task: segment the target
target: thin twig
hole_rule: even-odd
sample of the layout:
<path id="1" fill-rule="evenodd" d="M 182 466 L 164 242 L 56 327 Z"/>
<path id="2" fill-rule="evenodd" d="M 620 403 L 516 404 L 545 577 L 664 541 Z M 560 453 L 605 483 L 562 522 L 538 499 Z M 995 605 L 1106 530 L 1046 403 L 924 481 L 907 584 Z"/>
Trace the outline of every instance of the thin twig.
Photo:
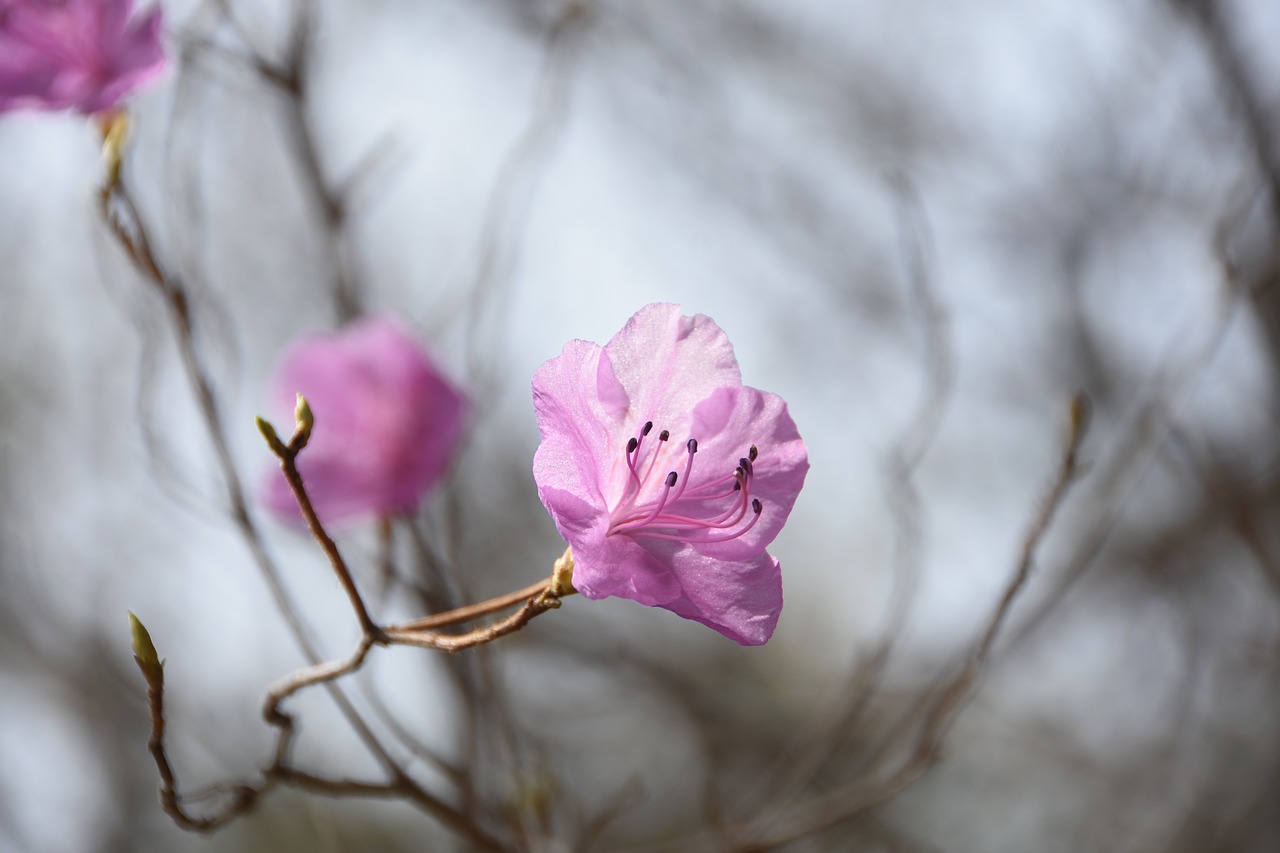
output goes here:
<path id="1" fill-rule="evenodd" d="M 310 425 L 297 430 L 288 444 L 284 444 L 273 434 L 264 434 L 272 450 L 280 461 L 280 465 L 309 530 L 327 557 L 355 612 L 365 638 L 372 642 L 385 643 L 385 636 L 370 615 L 361 593 L 336 543 L 323 526 L 306 489 L 297 467 L 297 455 L 304 449 L 310 433 Z"/>
<path id="2" fill-rule="evenodd" d="M 247 545 L 277 607 L 304 653 L 314 663 L 322 659 L 308 630 L 295 609 L 278 568 L 268 554 L 264 540 L 249 512 L 245 492 L 231 453 L 211 376 L 197 348 L 194 321 L 186 290 L 181 281 L 165 274 L 152 251 L 147 229 L 137 209 L 125 178 L 121 176 L 114 184 L 103 189 L 99 197 L 101 216 L 136 268 L 160 295 L 173 326 L 174 336 L 225 485 L 231 516 Z M 116 207 L 127 217 L 127 224 L 117 212 Z"/>
<path id="3" fill-rule="evenodd" d="M 231 797 L 221 811 L 205 816 L 196 816 L 187 811 L 178 790 L 178 783 L 165 747 L 166 721 L 164 710 L 164 683 L 162 663 L 148 664 L 139 658 L 138 663 L 148 683 L 147 695 L 151 726 L 148 748 L 155 762 L 161 781 L 159 795 L 163 810 L 182 828 L 198 832 L 208 832 L 252 808 L 261 792 L 272 783 L 267 778 L 259 785 L 238 785 L 230 788 Z"/>
<path id="4" fill-rule="evenodd" d="M 299 773 L 288 762 L 297 731 L 296 719 L 282 709 L 283 702 L 303 689 L 322 684 L 333 688 L 333 682 L 361 668 L 374 645 L 397 644 L 456 651 L 487 643 L 520 629 L 539 614 L 559 607 L 561 598 L 574 593 L 571 583 L 573 561 L 569 549 L 556 561 L 553 576 L 523 590 L 436 616 L 436 624 L 453 625 L 504 609 L 525 599 L 525 606 L 501 621 L 461 635 L 443 635 L 421 628 L 382 628 L 370 618 L 361 594 L 337 546 L 320 521 L 296 465 L 297 456 L 306 446 L 315 422 L 309 408 L 300 394 L 296 431 L 288 443 L 281 442 L 273 426 L 259 418 L 259 430 L 281 462 L 282 469 L 315 539 L 326 553 L 349 594 L 364 629 L 356 649 L 345 658 L 315 663 L 285 677 L 270 688 L 263 706 L 263 719 L 279 731 L 272 761 L 261 773 L 261 783 L 233 786 L 234 797 L 222 809 L 204 817 L 194 817 L 184 809 L 164 744 L 163 682 L 161 665 L 138 662 L 147 678 L 152 712 L 151 749 L 162 779 L 161 797 L 165 809 L 182 827 L 206 832 L 249 810 L 260 796 L 281 780 L 306 779 L 306 784 L 336 795 L 346 790 L 363 795 L 382 794 L 382 786 L 361 785 L 353 788 L 347 783 Z M 380 744 L 360 717 L 350 720 L 393 777 L 386 787 L 416 801 L 446 824 L 484 849 L 500 849 L 497 841 L 482 830 L 471 817 L 418 786 Z"/>
<path id="5" fill-rule="evenodd" d="M 964 667 L 935 692 L 926 709 L 915 747 L 898 769 L 883 778 L 865 777 L 817 797 L 793 811 L 778 831 L 743 846 L 741 850 L 765 850 L 811 834 L 861 814 L 889 800 L 910 786 L 938 761 L 940 744 L 954 720 L 972 697 L 991 652 L 1012 607 L 1027 583 L 1039 548 L 1077 475 L 1079 448 L 1087 432 L 1089 413 L 1087 397 L 1080 393 L 1072 400 L 1070 436 L 1053 485 L 1024 538 L 1017 566 L 979 641 L 975 644 Z"/>
<path id="6" fill-rule="evenodd" d="M 548 589 L 544 582 L 540 594 L 535 590 L 536 597 L 530 598 L 521 609 L 497 623 L 461 635 L 432 633 L 423 631 L 409 631 L 393 628 L 385 628 L 387 638 L 390 644 L 416 646 L 454 652 L 488 643 L 521 629 L 537 616 L 560 606 L 557 598 L 546 595 Z"/>
<path id="7" fill-rule="evenodd" d="M 106 224 L 140 273 L 160 294 L 169 313 L 186 370 L 225 482 L 233 520 L 247 543 L 279 609 L 307 658 L 315 665 L 322 660 L 309 633 L 292 604 L 275 563 L 269 555 L 262 536 L 249 513 L 243 486 L 232 458 L 211 377 L 197 349 L 194 321 L 183 282 L 165 273 L 152 250 L 148 234 L 123 177 L 119 177 L 100 192 L 100 211 Z M 392 778 L 406 798 L 481 849 L 501 849 L 502 845 L 476 822 L 421 786 L 404 771 L 356 710 L 337 684 L 325 681 L 325 686 L 356 734 Z M 234 797 L 221 811 L 199 819 L 184 811 L 164 745 L 163 693 L 158 691 L 152 700 L 152 728 L 151 749 L 162 779 L 161 804 L 181 827 L 198 831 L 208 831 L 251 809 L 260 795 L 276 783 L 276 772 L 269 768 L 260 784 L 233 786 Z M 130 219 L 127 226 L 117 211 L 121 211 Z"/>
<path id="8" fill-rule="evenodd" d="M 282 783 L 331 796 L 374 796 L 401 797 L 415 802 L 482 850 L 501 850 L 504 846 L 467 816 L 425 790 L 394 763 L 389 767 L 391 780 L 383 783 L 324 778 L 292 767 L 288 762 L 297 731 L 296 720 L 280 708 L 283 701 L 306 687 L 330 682 L 359 668 L 373 644 L 363 637 L 355 652 L 347 658 L 306 668 L 284 679 L 272 688 L 264 705 L 263 716 L 278 732 L 272 763 L 263 768 L 257 784 L 238 784 L 225 789 L 231 796 L 222 808 L 197 817 L 185 808 L 165 746 L 166 722 L 164 713 L 162 665 L 149 666 L 138 661 L 148 682 L 148 698 L 151 720 L 149 747 L 161 778 L 160 797 L 163 809 L 184 829 L 200 832 L 212 831 L 253 808 L 261 796 Z"/>
<path id="9" fill-rule="evenodd" d="M 312 43 L 316 26 L 314 2 L 297 3 L 291 39 L 283 66 L 273 65 L 258 54 L 253 66 L 263 79 L 275 87 L 285 99 L 288 131 L 303 173 L 303 177 L 326 232 L 324 244 L 329 252 L 330 291 L 337 320 L 344 324 L 359 315 L 363 309 L 356 280 L 350 268 L 350 249 L 346 226 L 348 210 L 343 190 L 335 187 L 323 162 L 312 117 L 310 60 Z"/>
<path id="10" fill-rule="evenodd" d="M 445 613 L 431 615 L 402 624 L 388 627 L 387 631 L 401 634 L 413 632 L 428 631 L 461 623 L 502 610 L 537 596 L 549 587 L 551 582 L 549 578 L 529 585 L 522 589 L 475 604 L 460 607 Z"/>
<path id="11" fill-rule="evenodd" d="M 1045 500 L 1029 526 L 1014 573 L 963 666 L 904 717 L 909 721 L 920 720 L 914 739 L 914 747 L 886 774 L 869 771 L 856 779 L 791 808 L 780 815 L 773 809 L 727 830 L 727 835 L 687 837 L 643 850 L 730 849 L 739 853 L 775 848 L 856 817 L 884 803 L 911 786 L 939 760 L 941 743 L 955 719 L 971 698 L 1012 606 L 1028 581 L 1035 557 L 1078 472 L 1078 452 L 1088 427 L 1088 403 L 1084 395 L 1076 395 L 1071 404 L 1071 429 L 1058 471 Z M 894 735 L 889 736 L 890 743 L 899 739 Z"/>
<path id="12" fill-rule="evenodd" d="M 292 721 L 280 708 L 282 702 L 304 688 L 335 680 L 358 669 L 362 665 L 374 643 L 367 636 L 361 638 L 355 650 L 346 658 L 328 661 L 295 671 L 270 687 L 263 707 L 262 716 L 270 725 L 292 727 Z M 285 764 L 283 755 L 278 753 L 274 767 Z"/>
<path id="13" fill-rule="evenodd" d="M 739 814 L 760 814 L 766 808 L 776 814 L 794 800 L 841 752 L 832 745 L 841 741 L 845 733 L 855 731 L 862 716 L 871 705 L 905 624 L 921 570 L 921 503 L 914 476 L 935 439 L 953 389 L 955 355 L 949 315 L 939 298 L 933 281 L 933 240 L 922 202 L 908 174 L 890 174 L 889 183 L 899 202 L 901 257 L 912 310 L 923 338 L 923 383 L 915 412 L 888 455 L 885 474 L 886 504 L 893 518 L 894 550 L 887 618 L 875 646 L 858 657 L 837 693 L 801 732 L 769 771 L 763 774 L 760 788 L 743 799 L 746 806 Z"/>
<path id="14" fill-rule="evenodd" d="M 462 318 L 471 386 L 482 388 L 494 381 L 482 368 L 491 343 L 479 334 L 488 312 L 500 302 L 501 287 L 515 260 L 520 243 L 512 235 L 520 235 L 531 211 L 538 186 L 546 174 L 566 129 L 577 62 L 593 13 L 590 2 L 567 2 L 548 31 L 534 102 L 526 127 L 503 158 L 487 198 L 476 252 L 477 264 L 467 291 L 470 304 Z M 465 312 L 461 304 L 440 307 L 438 317 Z"/>

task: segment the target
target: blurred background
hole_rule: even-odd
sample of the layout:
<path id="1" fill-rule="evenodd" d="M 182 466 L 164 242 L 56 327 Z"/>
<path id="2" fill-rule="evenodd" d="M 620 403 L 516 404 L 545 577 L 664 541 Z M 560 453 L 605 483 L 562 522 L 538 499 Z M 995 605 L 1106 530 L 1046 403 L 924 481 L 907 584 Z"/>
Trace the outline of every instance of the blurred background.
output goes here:
<path id="1" fill-rule="evenodd" d="M 1244 0 L 719 3 L 702 0 L 375 0 L 361 2 L 165 2 L 174 63 L 160 84 L 131 99 L 135 133 L 124 174 L 161 263 L 186 289 L 194 327 L 185 338 L 155 287 L 138 274 L 98 215 L 99 141 L 90 123 L 70 115 L 4 115 L 0 130 L 0 849 L 20 851 L 465 851 L 481 845 L 406 798 L 325 797 L 283 787 L 207 839 L 180 830 L 159 808 L 143 681 L 131 658 L 125 611 L 145 621 L 166 664 L 170 756 L 195 812 L 220 808 L 217 786 L 253 780 L 275 743 L 259 712 L 267 685 L 306 662 L 229 502 L 229 475 L 244 483 L 251 518 L 295 612 L 326 656 L 344 655 L 360 635 L 345 598 L 313 542 L 262 514 L 251 493 L 271 461 L 252 420 L 266 410 L 271 366 L 294 337 L 370 312 L 398 312 L 474 401 L 471 435 L 446 486 L 392 533 L 390 576 L 377 530 L 347 530 L 339 540 L 384 620 L 503 593 L 545 577 L 563 548 L 529 474 L 537 437 L 528 384 L 535 368 L 573 337 L 605 342 L 639 306 L 661 299 L 713 317 L 733 339 L 746 382 L 787 398 L 813 465 L 788 527 L 770 550 L 783 562 L 786 609 L 769 646 L 743 649 L 700 626 L 631 602 L 571 600 L 520 632 L 474 653 L 380 650 L 342 689 L 401 769 L 501 848 L 538 850 L 1265 851 L 1280 849 L 1280 493 L 1275 386 L 1280 354 L 1280 5 Z M 291 702 L 303 726 L 293 763 L 332 778 L 382 779 L 380 766 L 323 689 Z M 1092 418 L 1070 489 L 1054 504 L 1075 391 L 1092 399 Z M 212 385 L 228 453 L 220 457 L 184 361 L 191 353 Z"/>

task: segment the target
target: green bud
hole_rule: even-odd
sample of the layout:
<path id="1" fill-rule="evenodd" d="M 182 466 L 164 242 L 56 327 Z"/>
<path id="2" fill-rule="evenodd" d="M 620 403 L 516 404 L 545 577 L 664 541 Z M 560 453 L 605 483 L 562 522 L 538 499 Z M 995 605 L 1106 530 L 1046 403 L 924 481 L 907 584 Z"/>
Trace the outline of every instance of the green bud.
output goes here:
<path id="1" fill-rule="evenodd" d="M 548 587 L 545 597 L 551 599 L 557 599 L 575 594 L 576 590 L 572 583 L 572 578 L 574 563 L 571 548 L 566 548 L 564 554 L 554 562 L 552 580 Z"/>
<path id="2" fill-rule="evenodd" d="M 133 612 L 128 612 L 132 646 L 136 661 L 150 684 L 161 674 L 161 662 L 158 657 L 157 651 L 147 630 Z"/>
<path id="3" fill-rule="evenodd" d="M 113 110 L 102 114 L 99 120 L 99 126 L 103 139 L 102 161 L 104 178 L 103 192 L 113 191 L 119 184 L 123 158 L 130 130 L 130 122 L 127 114 L 121 110 Z"/>
<path id="4" fill-rule="evenodd" d="M 254 419 L 260 433 L 266 441 L 272 451 L 278 455 L 283 455 L 285 452 L 285 447 L 274 427 L 270 422 L 259 416 Z"/>
<path id="5" fill-rule="evenodd" d="M 297 400 L 294 414 L 295 418 L 295 432 L 291 443 L 295 444 L 299 449 L 307 443 L 314 425 L 314 416 L 309 404 L 303 394 L 299 392 L 296 396 Z"/>

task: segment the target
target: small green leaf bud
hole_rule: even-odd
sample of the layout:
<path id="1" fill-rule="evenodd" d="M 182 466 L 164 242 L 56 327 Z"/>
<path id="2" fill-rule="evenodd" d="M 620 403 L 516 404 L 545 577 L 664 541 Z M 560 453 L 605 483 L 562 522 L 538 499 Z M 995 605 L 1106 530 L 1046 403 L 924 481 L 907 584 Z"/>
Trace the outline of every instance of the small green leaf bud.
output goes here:
<path id="1" fill-rule="evenodd" d="M 314 416 L 308 402 L 300 391 L 296 396 L 297 400 L 295 410 L 295 432 L 291 442 L 295 449 L 300 449 L 305 446 L 310 437 L 314 422 Z"/>
<path id="2" fill-rule="evenodd" d="M 286 453 L 286 449 L 274 427 L 270 422 L 257 415 L 255 422 L 259 431 L 273 452 L 282 457 Z"/>
<path id="3" fill-rule="evenodd" d="M 162 666 L 157 651 L 147 630 L 131 610 L 128 614 L 133 652 L 138 664 L 149 684 L 153 684 L 161 676 Z"/>
<path id="4" fill-rule="evenodd" d="M 552 578 L 544 597 L 550 599 L 558 599 L 577 593 L 572 583 L 572 578 L 574 563 L 571 548 L 566 548 L 564 554 L 554 562 Z"/>

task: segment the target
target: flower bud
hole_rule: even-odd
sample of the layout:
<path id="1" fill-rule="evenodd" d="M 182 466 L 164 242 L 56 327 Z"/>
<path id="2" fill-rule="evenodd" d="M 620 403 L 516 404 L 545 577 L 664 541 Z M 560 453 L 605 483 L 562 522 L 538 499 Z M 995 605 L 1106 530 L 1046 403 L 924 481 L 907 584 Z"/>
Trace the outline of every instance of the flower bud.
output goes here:
<path id="1" fill-rule="evenodd" d="M 279 456 L 283 456 L 286 452 L 286 448 L 280 439 L 277 432 L 272 424 L 260 416 L 256 416 L 254 420 L 259 431 L 273 452 Z"/>
<path id="2" fill-rule="evenodd" d="M 155 684 L 162 674 L 162 664 L 158 657 L 157 651 L 147 630 L 131 610 L 128 614 L 132 646 L 135 659 L 149 684 Z"/>
<path id="3" fill-rule="evenodd" d="M 295 432 L 291 442 L 294 450 L 300 450 L 309 441 L 314 423 L 314 415 L 304 395 L 299 392 L 296 396 L 296 403 L 294 412 L 295 424 Z"/>

